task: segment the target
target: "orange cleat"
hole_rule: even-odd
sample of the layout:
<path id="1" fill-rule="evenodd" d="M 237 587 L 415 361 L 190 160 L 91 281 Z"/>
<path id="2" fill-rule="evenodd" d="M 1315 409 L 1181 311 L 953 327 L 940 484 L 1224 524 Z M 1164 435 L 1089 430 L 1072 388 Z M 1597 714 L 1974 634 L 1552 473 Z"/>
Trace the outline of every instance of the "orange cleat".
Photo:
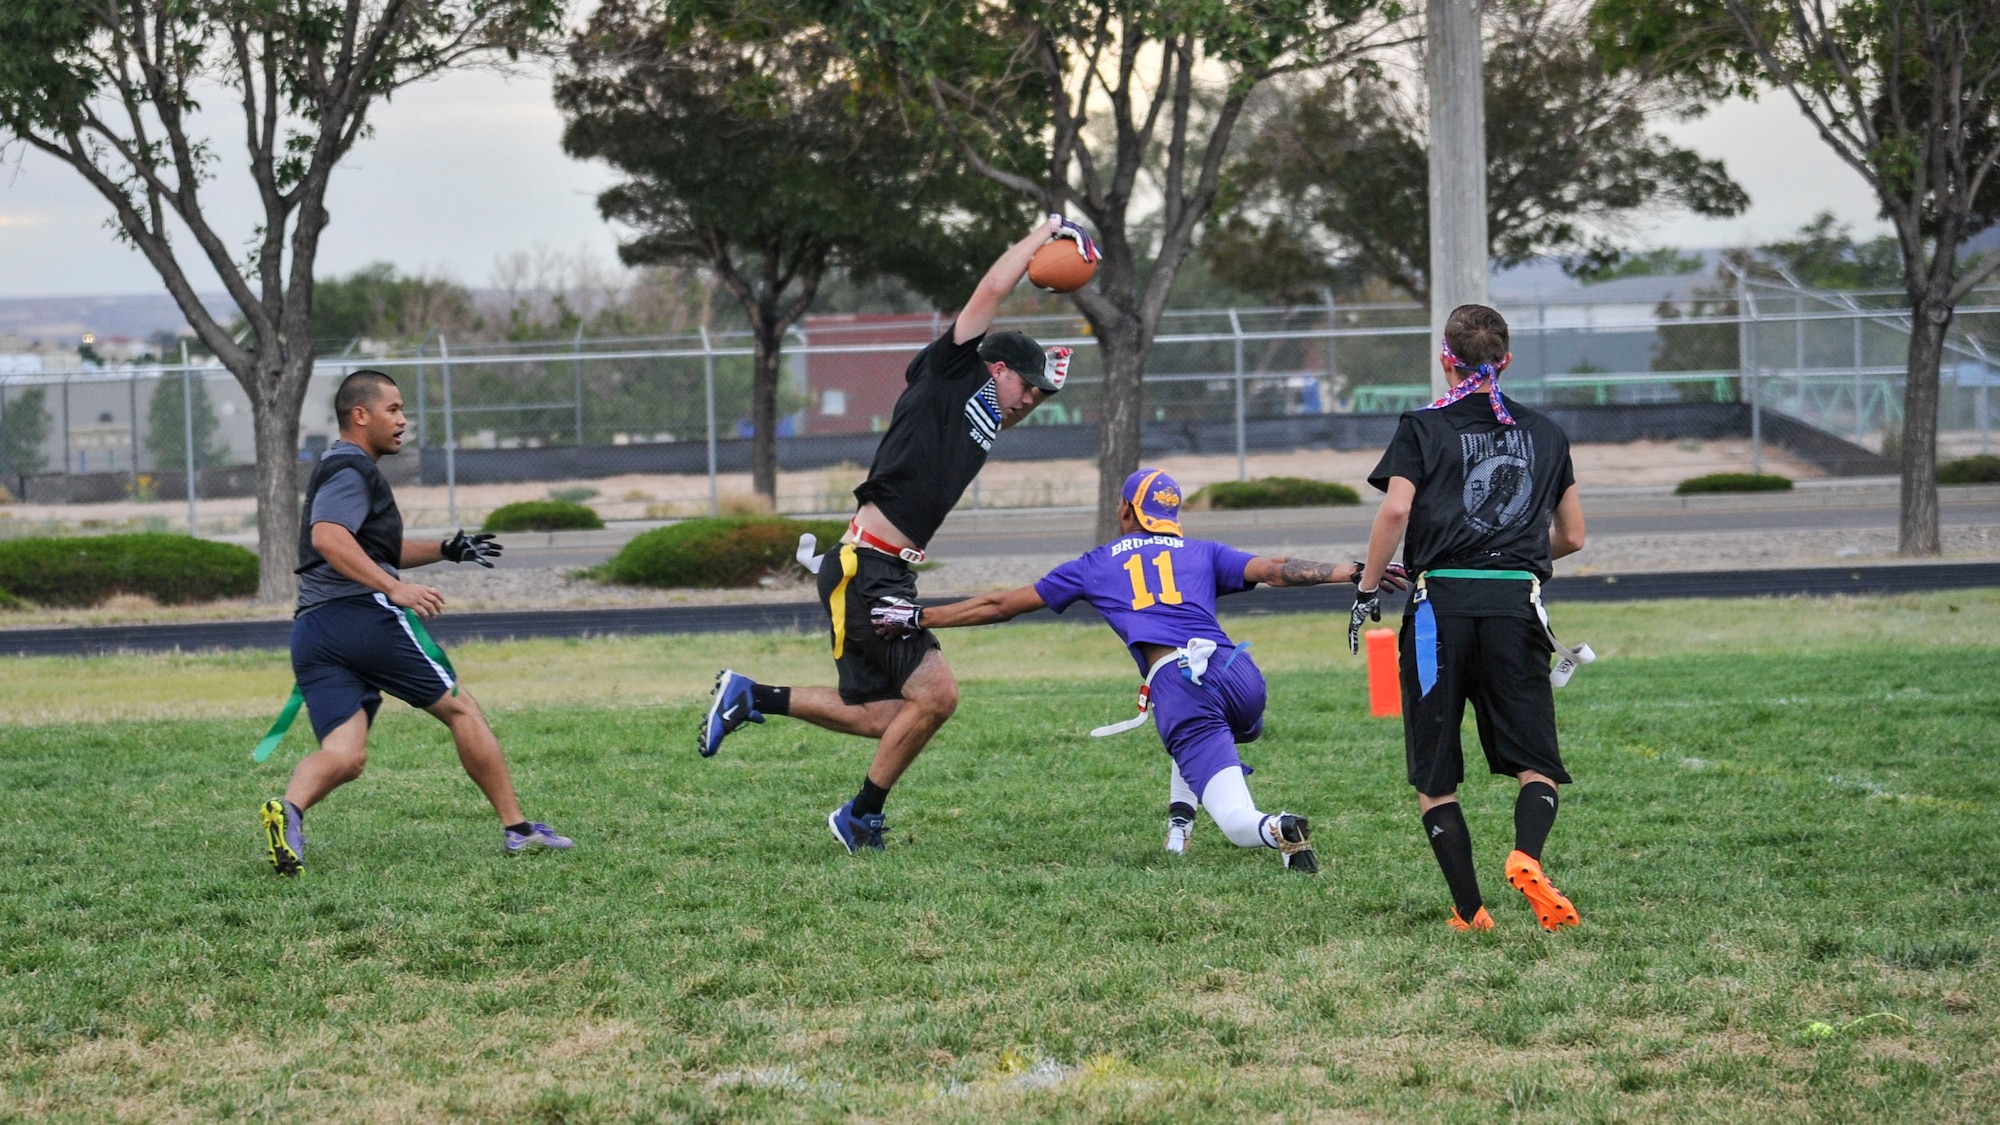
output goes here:
<path id="1" fill-rule="evenodd" d="M 1484 906 L 1480 906 L 1470 922 L 1465 921 L 1454 907 L 1448 923 L 1453 929 L 1462 931 L 1471 930 L 1489 931 L 1494 929 L 1494 921 Z"/>
<path id="2" fill-rule="evenodd" d="M 1572 903 L 1550 883 L 1537 860 L 1516 849 L 1510 853 L 1505 866 L 1505 873 L 1508 883 L 1525 895 L 1533 908 L 1539 923 L 1547 931 L 1554 932 L 1564 925 L 1580 925 L 1580 917 Z"/>

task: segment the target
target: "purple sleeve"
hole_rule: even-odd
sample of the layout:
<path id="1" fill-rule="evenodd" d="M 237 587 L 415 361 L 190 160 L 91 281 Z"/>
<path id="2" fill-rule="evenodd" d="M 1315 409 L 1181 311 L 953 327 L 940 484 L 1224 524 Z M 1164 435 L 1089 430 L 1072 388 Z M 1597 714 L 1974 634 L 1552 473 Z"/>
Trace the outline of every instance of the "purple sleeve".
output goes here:
<path id="1" fill-rule="evenodd" d="M 1218 594 L 1234 593 L 1244 590 L 1251 584 L 1245 582 L 1244 576 L 1248 564 L 1256 555 L 1225 544 L 1217 543 L 1213 553 L 1213 565 L 1216 590 Z"/>
<path id="2" fill-rule="evenodd" d="M 1060 614 L 1068 607 L 1084 597 L 1086 590 L 1086 562 L 1088 555 L 1070 561 L 1055 568 L 1035 583 L 1034 587 L 1045 603 L 1053 612 Z"/>

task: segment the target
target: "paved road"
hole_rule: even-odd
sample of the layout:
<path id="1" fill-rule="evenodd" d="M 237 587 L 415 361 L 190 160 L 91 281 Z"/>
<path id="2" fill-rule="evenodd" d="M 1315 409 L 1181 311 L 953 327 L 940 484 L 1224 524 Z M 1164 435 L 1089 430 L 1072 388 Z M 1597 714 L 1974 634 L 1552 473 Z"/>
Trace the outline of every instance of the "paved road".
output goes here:
<path id="1" fill-rule="evenodd" d="M 1681 498 L 1651 494 L 1616 494 L 1584 497 L 1588 527 L 1593 536 L 1728 531 L 1894 528 L 1899 512 L 1892 488 L 1753 496 Z M 1092 512 L 1079 509 L 954 513 L 930 547 L 938 559 L 1079 554 L 1095 545 Z M 1188 512 L 1183 523 L 1190 534 L 1264 548 L 1302 547 L 1365 540 L 1375 507 L 1368 505 L 1336 509 L 1283 509 L 1248 512 Z M 595 565 L 610 557 L 633 532 L 594 533 L 581 543 L 578 536 L 508 537 L 504 562 L 517 566 L 577 568 Z M 2000 524 L 2000 490 L 1983 488 L 1941 496 L 1941 524 L 1946 527 Z"/>
<path id="2" fill-rule="evenodd" d="M 1562 578 L 1545 588 L 1549 602 L 1620 601 L 1699 597 L 1909 593 L 1921 591 L 2000 586 L 2000 562 L 1709 573 L 1649 573 Z M 817 602 L 783 604 L 472 613 L 441 616 L 429 628 L 441 642 L 624 635 L 709 633 L 730 631 L 817 632 L 826 626 Z M 0 653 L 31 656 L 81 656 L 123 651 L 151 651 L 284 648 L 287 644 L 289 621 L 52 628 L 0 631 Z M 1222 605 L 1228 613 L 1257 615 L 1345 609 L 1341 588 L 1260 588 L 1229 597 Z M 1097 620 L 1082 606 L 1061 618 L 1071 622 Z M 1046 610 L 1022 619 L 1056 620 Z"/>

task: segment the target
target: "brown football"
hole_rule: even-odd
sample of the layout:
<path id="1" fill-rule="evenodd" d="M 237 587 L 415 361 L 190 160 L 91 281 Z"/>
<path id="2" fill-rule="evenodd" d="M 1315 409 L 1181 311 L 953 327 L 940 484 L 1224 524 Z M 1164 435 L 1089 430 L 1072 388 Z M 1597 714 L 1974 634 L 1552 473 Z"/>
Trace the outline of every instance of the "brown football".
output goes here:
<path id="1" fill-rule="evenodd" d="M 1095 263 L 1086 260 L 1076 242 L 1066 238 L 1057 238 L 1036 249 L 1030 263 L 1028 277 L 1032 284 L 1045 290 L 1060 293 L 1072 292 L 1089 283 L 1095 272 Z"/>

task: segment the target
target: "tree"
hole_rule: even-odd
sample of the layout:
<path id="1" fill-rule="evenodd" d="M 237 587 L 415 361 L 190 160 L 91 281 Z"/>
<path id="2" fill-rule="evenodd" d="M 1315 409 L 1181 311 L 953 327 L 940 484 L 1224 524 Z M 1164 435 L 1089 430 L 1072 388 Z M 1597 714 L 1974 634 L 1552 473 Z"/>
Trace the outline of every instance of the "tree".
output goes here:
<path id="1" fill-rule="evenodd" d="M 778 385 L 783 335 L 809 310 L 829 269 L 840 268 L 855 278 L 894 275 L 934 300 L 960 299 L 1027 221 L 1024 205 L 967 171 L 951 149 L 928 137 L 894 92 L 855 69 L 832 31 L 802 20 L 792 4 L 750 0 L 655 10 L 644 0 L 608 0 L 571 42 L 568 71 L 557 83 L 557 102 L 567 118 L 564 147 L 573 156 L 603 159 L 631 177 L 599 196 L 601 213 L 635 233 L 619 250 L 627 264 L 693 262 L 706 266 L 744 309 L 754 338 L 752 472 L 755 491 L 775 500 Z"/>
<path id="2" fill-rule="evenodd" d="M 53 420 L 46 407 L 47 387 L 34 386 L 5 402 L 0 419 L 0 478 L 17 478 L 40 473 L 47 467 L 48 459 L 42 450 Z"/>
<path id="3" fill-rule="evenodd" d="M 397 89 L 446 69 L 514 52 L 556 28 L 562 0 L 10 0 L 0 7 L 0 132 L 69 165 L 111 205 L 118 234 L 148 258 L 201 342 L 239 381 L 251 404 L 258 469 L 260 598 L 276 602 L 292 597 L 299 513 L 297 444 L 300 414 L 314 360 L 314 262 L 330 218 L 325 201 L 333 170 L 367 131 L 369 110 Z M 247 253 L 210 207 L 203 188 L 226 167 L 245 170 L 258 199 Z M 227 160 L 199 133 L 205 102 L 240 113 L 242 152 Z M 196 292 L 202 266 L 217 274 L 235 315 L 207 308 Z M 236 317 L 248 330 L 238 339 L 227 326 Z"/>
<path id="4" fill-rule="evenodd" d="M 219 426 L 203 378 L 193 377 L 184 380 L 193 387 L 191 396 L 185 392 L 183 378 L 176 373 L 164 375 L 156 384 L 148 410 L 146 446 L 154 455 L 156 470 L 170 472 L 183 471 L 187 468 L 188 430 L 191 421 L 193 434 L 194 464 L 196 470 L 223 465 L 227 459 L 227 448 L 214 442 L 214 436 Z M 191 420 L 186 408 L 191 397 Z"/>
<path id="5" fill-rule="evenodd" d="M 982 174 L 1049 211 L 1073 210 L 1095 229 L 1102 255 L 1093 284 L 1071 295 L 1097 341 L 1104 375 L 1099 440 L 1098 534 L 1115 534 L 1120 482 L 1138 464 L 1145 364 L 1174 283 L 1217 196 L 1223 163 L 1249 99 L 1264 83 L 1285 74 L 1339 63 L 1391 40 L 1390 19 L 1402 11 L 1396 0 L 1265 0 L 1249 5 L 1201 0 L 1014 2 L 882 0 L 868 5 L 839 5 L 858 52 L 897 74 L 915 102 L 929 107 L 951 128 L 967 160 Z"/>
<path id="6" fill-rule="evenodd" d="M 1993 174 L 2000 155 L 2000 7 L 1989 0 L 1855 0 L 1835 5 L 1819 0 L 1597 0 L 1592 16 L 1599 40 L 1614 60 L 1635 68 L 1658 68 L 1702 96 L 1749 95 L 1762 88 L 1790 96 L 1821 137 L 1871 188 L 1896 235 L 1911 318 L 1900 473 L 1899 551 L 1906 555 L 1936 555 L 1941 551 L 1936 484 L 1939 367 L 1957 305 L 2000 266 L 2000 252 L 1960 261 L 1965 241 L 2000 217 L 2000 185 Z"/>
<path id="7" fill-rule="evenodd" d="M 1810 287 L 1847 290 L 1900 287 L 1903 280 L 1901 250 L 1894 236 L 1886 235 L 1858 243 L 1853 237 L 1851 225 L 1839 223 L 1831 211 L 1818 213 L 1792 237 L 1759 246 L 1759 259 L 1784 271 L 1800 284 Z"/>
<path id="8" fill-rule="evenodd" d="M 1592 45 L 1584 20 L 1556 0 L 1514 0 L 1489 6 L 1486 16 L 1485 123 L 1490 252 L 1499 267 L 1554 256 L 1572 274 L 1585 275 L 1615 267 L 1626 252 L 1614 239 L 1635 217 L 1679 209 L 1721 218 L 1742 212 L 1749 198 L 1720 165 L 1647 130 L 1648 120 L 1699 113 L 1701 107 L 1655 76 L 1608 70 Z M 1423 304 L 1429 303 L 1428 156 L 1422 82 L 1404 83 L 1382 66 L 1331 76 L 1307 90 L 1282 93 L 1227 176 L 1228 216 L 1211 235 L 1208 248 L 1222 276 L 1285 302 L 1317 301 L 1337 269 L 1355 268 L 1385 280 Z"/>
<path id="9" fill-rule="evenodd" d="M 314 339 L 331 348 L 339 349 L 360 338 L 380 340 L 418 340 L 435 328 L 450 333 L 477 323 L 470 294 L 460 285 L 443 279 L 401 274 L 392 263 L 377 261 L 343 278 L 320 278 L 314 285 Z"/>

